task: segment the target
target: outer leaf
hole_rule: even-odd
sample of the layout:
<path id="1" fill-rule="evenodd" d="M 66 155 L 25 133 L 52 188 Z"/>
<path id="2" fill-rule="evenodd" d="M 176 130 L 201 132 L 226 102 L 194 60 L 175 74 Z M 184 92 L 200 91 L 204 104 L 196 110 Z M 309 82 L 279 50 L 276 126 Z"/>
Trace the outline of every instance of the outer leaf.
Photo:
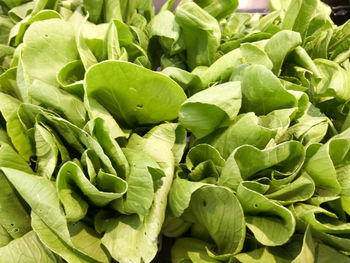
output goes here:
<path id="1" fill-rule="evenodd" d="M 326 263 L 331 261 L 335 261 L 339 263 L 349 263 L 350 261 L 349 257 L 332 248 L 321 243 L 318 243 L 316 247 L 317 255 L 316 263 Z"/>
<path id="2" fill-rule="evenodd" d="M 98 234 L 95 230 L 91 228 L 82 222 L 78 222 L 76 223 L 72 223 L 69 225 L 69 229 L 72 241 L 76 249 L 80 251 L 94 259 L 98 262 L 110 262 L 110 257 L 102 246 L 101 241 L 102 236 Z"/>
<path id="3" fill-rule="evenodd" d="M 44 178 L 21 171 L 8 168 L 2 168 L 3 171 L 8 179 L 27 203 L 29 204 L 32 209 L 59 237 L 69 244 L 71 243 L 66 220 L 61 209 L 55 188 L 51 181 Z"/>
<path id="4" fill-rule="evenodd" d="M 40 240 L 51 250 L 56 253 L 69 262 L 76 263 L 87 263 L 96 262 L 96 261 L 74 249 L 63 240 L 54 232 L 41 220 L 39 216 L 32 212 L 31 216 L 32 218 L 32 226 L 34 230 L 37 234 Z"/>
<path id="5" fill-rule="evenodd" d="M 136 216 L 131 216 L 121 217 L 115 221 L 115 228 L 107 231 L 102 241 L 113 257 L 121 263 L 128 262 L 133 262 L 137 263 L 141 261 L 149 262 L 153 259 L 157 252 L 157 239 L 160 232 L 162 224 L 164 220 L 168 194 L 171 186 L 174 170 L 174 157 L 172 151 L 174 146 L 175 138 L 176 125 L 172 124 L 164 124 L 154 128 L 142 138 L 137 136 L 130 139 L 128 147 L 139 150 L 143 150 L 155 160 L 163 170 L 166 176 L 162 180 L 163 184 L 157 191 L 154 198 L 153 204 L 147 216 L 139 218 Z"/>
<path id="6" fill-rule="evenodd" d="M 27 232 L 27 234 L 20 238 L 12 241 L 7 246 L 0 248 L 0 262 L 6 262 L 27 263 L 54 263 L 58 262 L 52 252 L 45 247 L 43 245 L 37 237 L 34 231 Z"/>
<path id="7" fill-rule="evenodd" d="M 177 117 L 180 106 L 186 97 L 181 87 L 169 78 L 163 75 L 129 63 L 118 61 L 106 61 L 94 66 L 90 68 L 85 77 L 87 99 L 91 98 L 95 99 L 105 107 L 113 116 L 117 121 L 126 126 L 131 127 L 141 124 L 152 124 L 167 120 L 171 120 Z"/>
<path id="8" fill-rule="evenodd" d="M 0 174 L 0 183 L 1 187 L 0 196 L 0 224 L 8 233 L 12 238 L 18 238 L 22 236 L 27 233 L 31 229 L 30 224 L 30 219 L 29 215 L 17 195 L 13 188 L 8 181 L 5 176 L 1 171 Z M 32 174 L 32 171 L 28 165 L 9 145 L 3 144 L 0 148 L 0 167 L 6 167 L 25 171 Z"/>

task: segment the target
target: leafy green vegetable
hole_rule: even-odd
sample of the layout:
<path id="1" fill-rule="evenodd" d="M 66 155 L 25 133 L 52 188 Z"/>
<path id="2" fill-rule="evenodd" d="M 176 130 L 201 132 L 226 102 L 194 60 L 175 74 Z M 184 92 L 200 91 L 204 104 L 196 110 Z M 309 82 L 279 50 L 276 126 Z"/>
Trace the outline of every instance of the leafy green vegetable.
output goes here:
<path id="1" fill-rule="evenodd" d="M 87 262 L 119 263 L 164 262 L 162 255 L 176 263 L 298 262 L 350 262 L 350 169 L 350 78 L 350 21 L 337 27 L 330 18 L 331 9 L 319 0 L 269 0 L 271 13 L 265 15 L 235 12 L 239 4 L 238 0 L 167 0 L 156 14 L 152 0 L 0 0 L 0 262 Z"/>

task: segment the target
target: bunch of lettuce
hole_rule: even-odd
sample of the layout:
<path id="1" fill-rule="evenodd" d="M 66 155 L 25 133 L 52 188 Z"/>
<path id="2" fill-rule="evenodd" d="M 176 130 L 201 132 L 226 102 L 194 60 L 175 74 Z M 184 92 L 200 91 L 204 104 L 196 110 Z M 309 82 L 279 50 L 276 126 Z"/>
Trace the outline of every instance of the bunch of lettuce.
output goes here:
<path id="1" fill-rule="evenodd" d="M 350 262 L 350 22 L 338 27 L 329 19 L 330 8 L 317 0 L 270 0 L 270 13 L 266 15 L 237 13 L 238 0 L 183 0 L 174 12 L 170 11 L 175 1 L 169 0 L 156 15 L 151 0 L 0 0 L 0 263 L 102 262 L 139 263 L 153 261 L 161 244 L 161 234 L 175 239 L 170 256 L 173 263 L 258 262 Z"/>

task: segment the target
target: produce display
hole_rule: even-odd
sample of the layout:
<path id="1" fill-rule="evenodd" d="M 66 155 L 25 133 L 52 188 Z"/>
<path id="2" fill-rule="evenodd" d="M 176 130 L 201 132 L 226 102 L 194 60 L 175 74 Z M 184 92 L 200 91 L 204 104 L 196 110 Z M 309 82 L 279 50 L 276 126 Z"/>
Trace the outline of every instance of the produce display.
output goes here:
<path id="1" fill-rule="evenodd" d="M 0 0 L 0 263 L 76 263 L 99 262 L 142 263 L 152 262 L 162 248 L 162 237 L 170 237 L 174 241 L 167 258 L 174 263 L 256 263 L 310 263 L 350 263 L 350 21 L 338 27 L 330 19 L 331 8 L 317 0 L 270 0 L 270 14 L 236 13 L 238 0 L 183 0 L 172 13 L 173 0 L 167 1 L 156 15 L 152 0 Z"/>

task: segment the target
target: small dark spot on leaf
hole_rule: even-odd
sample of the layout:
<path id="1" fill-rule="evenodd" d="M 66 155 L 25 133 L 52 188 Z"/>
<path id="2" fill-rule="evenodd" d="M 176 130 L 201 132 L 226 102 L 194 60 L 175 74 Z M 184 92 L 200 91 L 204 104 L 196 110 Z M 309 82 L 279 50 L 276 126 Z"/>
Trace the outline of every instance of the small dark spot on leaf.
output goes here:
<path id="1" fill-rule="evenodd" d="M 207 202 L 205 201 L 203 201 L 203 206 L 206 207 L 207 206 Z"/>
<path id="2" fill-rule="evenodd" d="M 258 208 L 258 204 L 254 204 L 254 207 L 257 208 Z"/>
<path id="3" fill-rule="evenodd" d="M 45 34 L 45 37 L 48 38 L 50 36 L 47 34 Z"/>
<path id="4" fill-rule="evenodd" d="M 137 107 L 138 109 L 142 109 L 143 107 L 143 105 L 142 104 L 138 104 Z"/>
<path id="5" fill-rule="evenodd" d="M 9 225 L 12 227 L 15 225 L 12 223 Z"/>
<path id="6" fill-rule="evenodd" d="M 16 228 L 12 231 L 17 232 L 20 230 L 17 228 Z"/>

